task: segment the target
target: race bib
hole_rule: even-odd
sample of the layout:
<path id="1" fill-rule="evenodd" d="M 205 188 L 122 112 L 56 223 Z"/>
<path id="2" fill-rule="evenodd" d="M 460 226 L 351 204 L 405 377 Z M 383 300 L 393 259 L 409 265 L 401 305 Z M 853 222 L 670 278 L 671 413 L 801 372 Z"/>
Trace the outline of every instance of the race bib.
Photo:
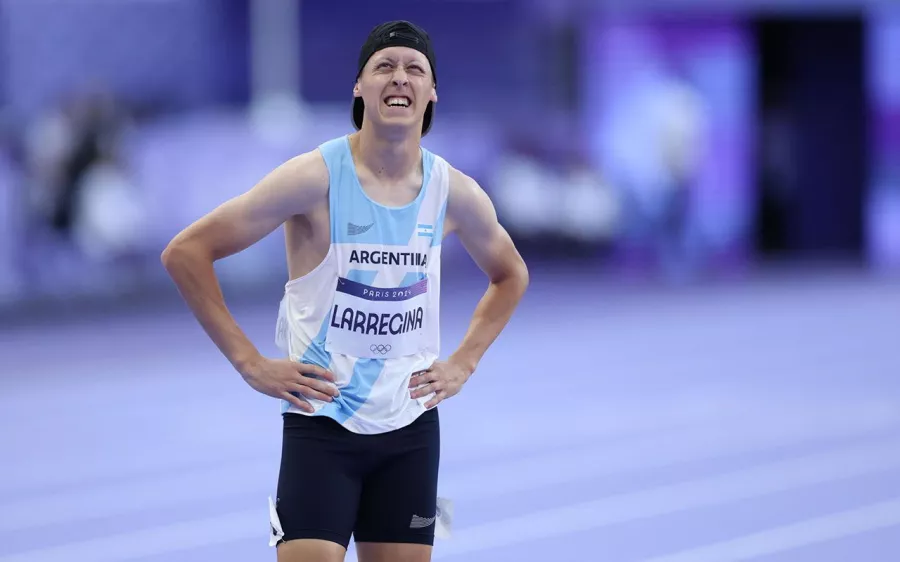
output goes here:
<path id="1" fill-rule="evenodd" d="M 412 355 L 421 351 L 424 347 L 428 284 L 427 278 L 407 287 L 395 288 L 384 288 L 374 287 L 344 278 L 338 278 L 334 301 L 329 316 L 325 345 L 326 351 L 363 358 L 381 358 L 388 359 Z"/>

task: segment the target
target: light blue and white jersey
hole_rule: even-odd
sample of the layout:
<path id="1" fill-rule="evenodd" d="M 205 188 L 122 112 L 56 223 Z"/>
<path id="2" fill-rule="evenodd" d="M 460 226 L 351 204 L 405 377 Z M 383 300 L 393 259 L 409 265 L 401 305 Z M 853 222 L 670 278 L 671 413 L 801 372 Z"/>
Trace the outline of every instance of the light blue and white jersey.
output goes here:
<path id="1" fill-rule="evenodd" d="M 424 179 L 418 198 L 404 207 L 388 207 L 371 200 L 361 187 L 350 150 L 349 137 L 344 136 L 318 146 L 329 171 L 330 248 L 322 263 L 305 276 L 287 282 L 280 308 L 275 342 L 293 360 L 326 368 L 334 372 L 341 395 L 329 403 L 308 398 L 317 415 L 335 419 L 350 431 L 366 434 L 382 433 L 406 426 L 423 413 L 430 396 L 411 400 L 408 386 L 412 373 L 429 367 L 439 357 L 439 317 L 441 244 L 449 187 L 448 164 L 441 158 L 422 148 Z M 283 401 L 282 411 L 310 415 Z"/>

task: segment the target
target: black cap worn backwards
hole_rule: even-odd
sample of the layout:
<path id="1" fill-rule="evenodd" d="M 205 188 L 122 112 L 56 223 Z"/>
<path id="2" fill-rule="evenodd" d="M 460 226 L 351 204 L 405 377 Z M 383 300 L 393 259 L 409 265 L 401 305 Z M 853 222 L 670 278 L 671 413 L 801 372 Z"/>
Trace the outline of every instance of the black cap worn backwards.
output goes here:
<path id="1" fill-rule="evenodd" d="M 382 49 L 395 46 L 407 47 L 417 50 L 425 55 L 429 62 L 434 80 L 436 85 L 435 57 L 430 38 L 423 29 L 408 21 L 399 20 L 381 24 L 373 29 L 361 49 L 358 62 L 357 80 L 368 61 L 376 52 Z M 352 121 L 358 131 L 362 126 L 364 111 L 364 103 L 362 98 L 356 97 L 352 106 Z M 423 137 L 430 130 L 433 114 L 433 102 L 429 101 L 424 114 L 422 133 Z"/>

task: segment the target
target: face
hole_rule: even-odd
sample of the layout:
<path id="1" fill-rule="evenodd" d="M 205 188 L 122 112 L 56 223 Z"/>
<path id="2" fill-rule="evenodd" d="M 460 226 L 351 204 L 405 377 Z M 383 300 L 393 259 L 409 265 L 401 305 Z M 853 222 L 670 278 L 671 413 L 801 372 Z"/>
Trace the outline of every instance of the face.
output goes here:
<path id="1" fill-rule="evenodd" d="M 437 96 L 429 63 L 427 57 L 417 50 L 405 47 L 390 47 L 376 52 L 369 60 L 363 70 L 354 88 L 354 97 L 362 97 L 365 104 L 366 119 L 379 124 L 408 127 L 420 127 L 428 101 L 437 102 Z"/>

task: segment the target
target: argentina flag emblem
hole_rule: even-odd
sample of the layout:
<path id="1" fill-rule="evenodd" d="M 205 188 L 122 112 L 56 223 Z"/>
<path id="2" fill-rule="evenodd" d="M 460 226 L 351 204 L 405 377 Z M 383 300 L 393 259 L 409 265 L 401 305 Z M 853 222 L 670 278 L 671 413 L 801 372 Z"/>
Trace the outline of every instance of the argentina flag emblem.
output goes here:
<path id="1" fill-rule="evenodd" d="M 418 236 L 423 237 L 432 237 L 433 239 L 434 233 L 434 225 L 424 224 L 419 223 L 421 224 L 417 224 L 417 230 Z"/>

